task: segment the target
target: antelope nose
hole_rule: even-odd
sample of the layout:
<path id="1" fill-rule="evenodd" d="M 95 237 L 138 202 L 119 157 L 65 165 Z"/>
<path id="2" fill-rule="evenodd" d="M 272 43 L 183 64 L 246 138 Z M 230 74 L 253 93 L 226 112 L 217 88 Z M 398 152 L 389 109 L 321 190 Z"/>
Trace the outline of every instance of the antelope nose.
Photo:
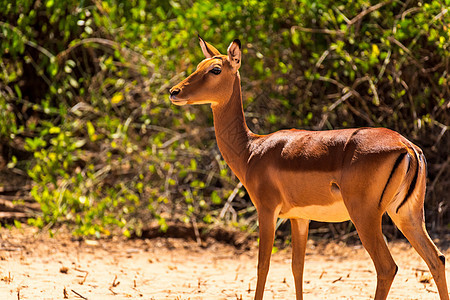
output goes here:
<path id="1" fill-rule="evenodd" d="M 172 88 L 170 91 L 170 96 L 175 96 L 179 94 L 180 93 L 180 89 L 178 88 Z"/>

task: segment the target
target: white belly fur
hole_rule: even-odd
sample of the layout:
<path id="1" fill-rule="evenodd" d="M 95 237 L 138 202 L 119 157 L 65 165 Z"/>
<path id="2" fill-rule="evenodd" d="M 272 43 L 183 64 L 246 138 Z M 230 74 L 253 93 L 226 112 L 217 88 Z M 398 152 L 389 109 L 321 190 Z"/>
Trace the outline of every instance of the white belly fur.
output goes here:
<path id="1" fill-rule="evenodd" d="M 323 206 L 321 205 L 313 205 L 301 207 L 294 207 L 283 213 L 278 214 L 280 218 L 299 218 L 317 221 L 326 222 L 340 222 L 345 221 L 350 219 L 347 209 L 345 206 L 343 201 L 337 201 L 332 204 Z"/>

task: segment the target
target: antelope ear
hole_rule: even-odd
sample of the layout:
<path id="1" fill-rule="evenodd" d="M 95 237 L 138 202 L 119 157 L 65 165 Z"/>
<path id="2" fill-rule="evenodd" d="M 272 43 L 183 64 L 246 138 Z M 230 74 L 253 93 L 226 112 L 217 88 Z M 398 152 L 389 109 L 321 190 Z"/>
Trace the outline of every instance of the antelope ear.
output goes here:
<path id="1" fill-rule="evenodd" d="M 206 42 L 198 35 L 199 41 L 202 51 L 206 58 L 211 58 L 214 56 L 216 56 L 221 55 L 219 51 L 213 46 L 210 44 Z"/>
<path id="2" fill-rule="evenodd" d="M 229 60 L 234 71 L 236 71 L 240 68 L 241 62 L 241 43 L 239 39 L 235 39 L 229 46 L 227 51 Z"/>

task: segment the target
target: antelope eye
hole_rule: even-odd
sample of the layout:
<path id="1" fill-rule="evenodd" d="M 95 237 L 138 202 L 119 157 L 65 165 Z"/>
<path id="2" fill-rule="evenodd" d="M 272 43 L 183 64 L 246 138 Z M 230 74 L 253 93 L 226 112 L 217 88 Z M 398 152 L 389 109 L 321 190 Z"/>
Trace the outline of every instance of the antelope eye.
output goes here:
<path id="1" fill-rule="evenodd" d="M 219 67 L 215 67 L 209 71 L 211 72 L 209 73 L 212 73 L 216 75 L 220 74 L 221 72 L 221 68 Z"/>

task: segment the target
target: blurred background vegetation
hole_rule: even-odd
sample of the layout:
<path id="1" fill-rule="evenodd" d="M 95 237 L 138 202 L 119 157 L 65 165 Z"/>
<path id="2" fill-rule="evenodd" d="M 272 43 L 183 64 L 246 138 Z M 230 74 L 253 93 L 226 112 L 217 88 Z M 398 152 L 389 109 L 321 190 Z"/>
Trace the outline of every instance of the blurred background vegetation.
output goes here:
<path id="1" fill-rule="evenodd" d="M 203 57 L 198 44 L 197 33 L 224 52 L 230 41 L 239 37 L 243 44 L 243 65 L 241 69 L 245 115 L 250 128 L 261 135 L 283 128 L 298 128 L 318 130 L 365 126 L 381 126 L 396 130 L 424 149 L 428 162 L 428 187 L 426 205 L 426 224 L 435 232 L 449 231 L 450 151 L 450 23 L 450 0 L 413 1 L 390 0 L 386 1 L 296 0 L 265 1 L 247 0 L 202 1 L 108 0 L 0 0 L 0 203 L 4 217 L 27 219 L 30 224 L 44 229 L 65 223 L 78 235 L 106 236 L 119 230 L 125 235 L 140 234 L 145 226 L 156 223 L 164 232 L 170 221 L 191 224 L 231 224 L 244 230 L 256 230 L 256 214 L 247 194 L 226 165 L 217 148 L 212 127 L 212 115 L 208 106 L 174 107 L 168 99 L 168 89 L 192 71 Z M 347 224 L 328 227 L 332 233 L 349 234 L 352 229 Z"/>

